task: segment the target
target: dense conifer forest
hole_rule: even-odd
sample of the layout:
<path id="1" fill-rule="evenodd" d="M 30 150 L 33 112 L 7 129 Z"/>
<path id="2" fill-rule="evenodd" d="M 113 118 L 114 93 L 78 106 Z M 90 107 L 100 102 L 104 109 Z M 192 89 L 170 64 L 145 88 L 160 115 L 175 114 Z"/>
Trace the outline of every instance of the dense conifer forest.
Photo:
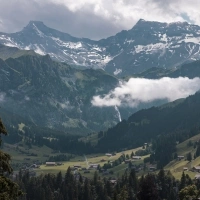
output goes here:
<path id="1" fill-rule="evenodd" d="M 165 171 L 161 169 L 158 174 L 150 173 L 145 176 L 138 178 L 134 169 L 127 170 L 122 177 L 116 180 L 114 179 L 101 178 L 98 174 L 98 172 L 95 172 L 94 177 L 90 179 L 84 177 L 79 174 L 73 174 L 70 168 L 68 168 L 65 174 L 61 174 L 61 172 L 56 175 L 51 174 L 41 175 L 37 177 L 30 177 L 29 173 L 22 174 L 21 170 L 16 178 L 17 182 L 23 190 L 24 195 L 18 199 L 23 200 L 91 200 L 165 200 L 178 200 L 176 199 L 184 200 L 189 198 L 196 199 L 200 194 L 200 181 L 192 181 L 190 177 L 183 172 L 181 181 L 177 181 L 171 174 L 170 171 Z"/>

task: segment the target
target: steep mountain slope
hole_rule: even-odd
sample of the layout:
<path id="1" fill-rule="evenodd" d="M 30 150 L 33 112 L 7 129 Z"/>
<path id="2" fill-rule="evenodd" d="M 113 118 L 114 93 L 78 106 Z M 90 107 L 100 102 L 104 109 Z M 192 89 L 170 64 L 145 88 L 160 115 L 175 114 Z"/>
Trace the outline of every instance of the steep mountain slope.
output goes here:
<path id="1" fill-rule="evenodd" d="M 191 25 L 185 22 L 183 23 L 167 23 L 151 22 L 140 20 L 131 30 L 119 32 L 116 36 L 108 38 L 106 42 L 107 44 L 110 40 L 109 47 L 113 49 L 119 49 L 119 55 L 107 64 L 106 68 L 109 72 L 113 72 L 114 68 L 122 69 L 122 76 L 130 73 L 140 72 L 152 67 L 172 68 L 180 65 L 185 62 L 189 62 L 194 60 L 199 59 L 200 30 L 200 26 Z"/>
<path id="2" fill-rule="evenodd" d="M 191 78 L 200 77 L 200 60 L 185 64 L 184 64 L 180 66 L 175 69 L 166 69 L 155 67 L 149 69 L 145 71 L 138 74 L 134 74 L 133 76 L 124 77 L 125 80 L 127 80 L 132 77 L 137 77 L 151 79 L 158 79 L 164 77 L 169 77 L 173 78 L 182 77 L 186 77 Z"/>
<path id="3" fill-rule="evenodd" d="M 66 64 L 53 61 L 48 55 L 41 56 L 31 51 L 20 50 L 14 47 L 10 47 L 0 46 L 0 55 L 4 60 L 0 59 L 0 106 L 10 112 L 18 115 L 38 125 L 72 133 L 82 134 L 94 131 L 104 130 L 116 124 L 122 119 L 126 119 L 132 114 L 142 108 L 148 108 L 154 105 L 160 105 L 168 100 L 157 100 L 153 102 L 142 103 L 137 107 L 133 108 L 127 107 L 94 107 L 91 102 L 93 96 L 100 95 L 105 95 L 118 86 L 119 80 L 102 70 L 97 70 L 91 69 L 81 70 L 73 68 Z M 153 78 L 160 78 L 164 76 L 177 77 L 181 75 L 193 78 L 200 75 L 200 62 L 196 61 L 182 66 L 174 70 L 166 70 L 159 68 L 153 68 L 137 75 L 138 77 Z M 4 59 L 9 56 L 11 58 Z"/>
<path id="4" fill-rule="evenodd" d="M 150 21 L 139 20 L 137 24 L 131 29 L 127 31 L 122 31 L 114 36 L 97 41 L 90 40 L 85 38 L 76 38 L 68 34 L 50 28 L 46 26 L 41 22 L 37 21 L 32 21 L 20 32 L 8 34 L 6 33 L 0 33 L 0 43 L 10 46 L 14 46 L 26 50 L 31 49 L 43 55 L 48 54 L 55 60 L 67 62 L 68 64 L 99 68 L 103 68 L 108 72 L 120 76 L 124 76 L 135 73 L 141 72 L 152 67 L 171 68 L 178 66 L 183 63 L 200 59 L 200 27 L 198 26 L 189 24 L 185 22 L 170 23 L 148 22 Z"/>
<path id="5" fill-rule="evenodd" d="M 43 137 L 43 136 L 50 137 L 54 135 L 58 136 L 61 135 L 66 135 L 72 138 L 72 137 L 76 137 L 78 136 L 74 135 L 61 131 L 54 129 L 51 128 L 38 126 L 36 125 L 32 122 L 27 119 L 29 118 L 24 118 L 19 115 L 12 112 L 10 112 L 1 107 L 0 110 L 0 117 L 2 120 L 5 126 L 8 133 L 8 137 L 4 137 L 3 141 L 6 142 L 15 144 L 21 141 L 26 142 L 22 139 L 24 139 L 24 137 L 30 138 L 31 134 L 34 137 L 38 136 Z"/>
<path id="6" fill-rule="evenodd" d="M 24 118 L 39 126 L 45 126 L 51 128 L 68 131 L 68 132 L 81 134 L 95 130 L 103 129 L 115 124 L 119 121 L 115 108 L 103 108 L 93 107 L 91 103 L 91 99 L 93 95 L 106 93 L 118 85 L 118 80 L 101 70 L 95 70 L 91 69 L 83 70 L 77 70 L 64 63 L 53 62 L 48 55 L 44 56 L 36 55 L 24 55 L 17 58 L 10 58 L 4 61 L 5 60 L 0 59 L 0 106 L 7 110 Z"/>
<path id="7" fill-rule="evenodd" d="M 188 131 L 193 128 L 200 126 L 200 91 L 195 94 L 185 99 L 181 99 L 171 103 L 158 107 L 153 107 L 149 109 L 145 109 L 141 110 L 130 116 L 128 120 L 124 120 L 112 128 L 108 129 L 108 131 L 104 132 L 103 137 L 98 141 L 97 149 L 103 149 L 106 151 L 117 151 L 124 148 L 130 148 L 140 146 L 154 138 L 155 139 L 157 135 L 168 134 L 173 132 L 184 131 Z"/>
<path id="8" fill-rule="evenodd" d="M 15 47 L 11 48 L 7 46 L 0 44 L 0 58 L 4 60 L 5 60 L 11 57 L 14 58 L 21 57 L 19 56 L 26 55 L 38 55 L 32 50 L 20 50 L 19 48 Z"/>
<path id="9" fill-rule="evenodd" d="M 37 53 L 43 55 L 48 54 L 54 59 L 58 61 L 64 61 L 70 64 L 77 65 L 81 65 L 90 67 L 98 65 L 99 66 L 104 66 L 106 59 L 104 51 L 106 51 L 97 46 L 96 42 L 88 39 L 80 38 L 76 38 L 66 33 L 61 32 L 50 28 L 46 26 L 40 21 L 30 21 L 28 25 L 20 32 L 10 34 L 0 33 L 0 42 L 5 45 L 10 46 L 18 47 L 18 48 L 27 50 L 32 49 Z"/>

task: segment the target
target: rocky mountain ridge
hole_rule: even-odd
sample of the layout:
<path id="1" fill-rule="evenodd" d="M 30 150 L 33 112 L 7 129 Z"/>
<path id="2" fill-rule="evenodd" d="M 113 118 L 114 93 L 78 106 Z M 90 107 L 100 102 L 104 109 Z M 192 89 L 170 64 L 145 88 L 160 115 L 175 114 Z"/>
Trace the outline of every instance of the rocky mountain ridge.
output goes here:
<path id="1" fill-rule="evenodd" d="M 126 31 L 124 30 L 110 37 L 96 41 L 85 38 L 77 38 L 48 27 L 41 22 L 37 21 L 31 21 L 22 31 L 15 33 L 0 33 L 0 43 L 4 44 L 4 45 L 17 47 L 26 50 L 32 50 L 42 55 L 48 54 L 55 60 L 68 63 L 68 64 L 82 66 L 89 68 L 101 68 L 114 75 L 123 76 L 141 72 L 152 67 L 169 68 L 174 68 L 184 63 L 191 62 L 200 59 L 200 27 L 186 22 L 169 23 L 151 22 L 140 19 L 132 29 Z"/>

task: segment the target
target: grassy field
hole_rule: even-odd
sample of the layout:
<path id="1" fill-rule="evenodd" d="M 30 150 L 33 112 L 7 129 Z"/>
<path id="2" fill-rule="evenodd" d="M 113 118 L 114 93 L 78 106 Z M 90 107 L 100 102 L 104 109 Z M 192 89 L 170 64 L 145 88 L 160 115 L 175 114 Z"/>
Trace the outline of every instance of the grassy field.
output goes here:
<path id="1" fill-rule="evenodd" d="M 64 174 L 69 166 L 72 168 L 77 165 L 81 166 L 78 171 L 80 173 L 87 177 L 92 177 L 94 173 L 95 169 L 91 169 L 89 173 L 85 174 L 84 171 L 80 169 L 83 168 L 88 168 L 90 164 L 97 164 L 102 167 L 105 163 L 110 163 L 118 159 L 122 154 L 130 156 L 132 152 L 136 153 L 135 152 L 142 149 L 142 147 L 121 152 L 117 153 L 112 156 L 107 156 L 104 154 L 94 154 L 78 156 L 74 156 L 70 161 L 62 162 L 62 165 L 58 166 L 46 166 L 46 162 L 49 156 L 55 156 L 60 154 L 56 153 L 51 149 L 45 146 L 41 147 L 33 146 L 30 148 L 23 144 L 14 145 L 4 144 L 4 151 L 8 152 L 12 157 L 12 163 L 14 166 L 17 164 L 22 166 L 25 163 L 32 164 L 36 162 L 40 162 L 41 164 L 39 169 L 36 169 L 36 172 L 38 175 L 44 173 L 57 173 L 60 171 Z M 200 134 L 199 134 L 177 145 L 177 154 L 185 157 L 181 160 L 175 159 L 168 164 L 165 168 L 165 170 L 170 170 L 172 174 L 176 179 L 180 179 L 183 171 L 183 168 L 187 166 L 188 170 L 184 172 L 187 174 L 193 179 L 197 172 L 192 172 L 190 169 L 195 166 L 200 165 L 200 156 L 190 162 L 186 160 L 187 154 L 191 152 L 192 158 L 196 150 L 192 145 L 188 146 L 189 141 L 194 144 L 196 141 L 200 140 Z M 113 174 L 109 174 L 104 176 L 111 177 L 117 177 L 123 174 L 128 166 L 128 164 L 123 163 L 119 165 L 108 170 L 108 171 L 112 170 Z M 144 155 L 141 160 L 131 162 L 137 165 L 143 164 L 143 161 L 145 157 Z M 139 176 L 148 173 L 148 165 L 145 173 L 142 169 L 138 174 Z M 96 135 L 92 135 L 95 141 Z M 36 156 L 30 156 L 34 154 Z"/>
<path id="2" fill-rule="evenodd" d="M 92 145 L 96 145 L 98 141 L 98 133 L 93 133 L 93 134 L 80 138 L 80 141 L 87 142 L 91 142 Z"/>
<path id="3" fill-rule="evenodd" d="M 52 154 L 52 149 L 49 148 L 45 146 L 42 147 L 32 146 L 32 148 L 29 148 L 28 146 L 20 144 L 21 145 L 16 145 L 4 144 L 4 151 L 8 153 L 12 156 L 12 162 L 15 163 L 22 163 L 25 161 L 29 161 L 29 163 L 36 161 L 34 160 L 39 160 L 42 162 L 43 162 L 47 159 L 47 155 L 54 155 L 56 154 Z M 36 155 L 38 156 L 29 156 L 32 154 Z"/>
<path id="4" fill-rule="evenodd" d="M 36 169 L 35 170 L 37 175 L 44 173 L 52 173 L 56 174 L 60 171 L 64 174 L 68 168 L 69 167 L 73 168 L 75 166 L 79 165 L 80 167 L 79 171 L 78 172 L 87 177 L 92 177 L 95 171 L 95 169 L 91 169 L 89 173 L 84 173 L 85 170 L 80 170 L 83 168 L 88 168 L 90 164 L 97 164 L 101 166 L 102 166 L 106 163 L 108 163 L 117 160 L 122 154 L 127 155 L 128 153 L 129 157 L 133 151 L 134 153 L 139 150 L 143 148 L 141 147 L 121 152 L 115 154 L 115 155 L 111 156 L 107 156 L 104 154 L 94 154 L 78 156 L 73 156 L 75 157 L 69 160 L 71 161 L 62 162 L 61 160 L 62 165 L 52 166 L 46 166 L 46 161 L 48 160 L 48 156 L 52 156 L 59 155 L 59 153 L 53 153 L 53 150 L 45 146 L 41 147 L 33 146 L 30 148 L 27 146 L 23 144 L 14 145 L 4 144 L 4 150 L 12 156 L 12 162 L 13 166 L 17 166 L 21 167 L 26 164 L 30 165 L 36 162 L 40 162 L 41 163 L 40 168 Z M 122 175 L 128 166 L 128 164 L 123 163 L 119 165 L 109 169 L 108 171 L 112 171 L 114 173 L 110 174 L 106 174 L 105 176 L 110 177 L 117 177 Z M 132 162 L 137 165 L 142 164 L 143 160 L 146 156 L 143 156 L 141 160 L 136 161 Z M 31 154 L 36 155 L 38 156 L 30 156 Z M 15 170 L 19 170 L 17 169 L 19 168 L 15 167 Z"/>
<path id="5" fill-rule="evenodd" d="M 194 156 L 195 151 L 196 153 L 196 148 L 194 148 L 193 144 L 192 146 L 188 146 L 189 142 L 193 143 L 194 144 L 195 142 L 200 140 L 200 134 L 197 135 L 177 145 L 177 154 L 181 156 L 184 156 L 184 158 L 180 160 L 176 159 L 170 162 L 165 168 L 166 170 L 170 170 L 172 174 L 176 179 L 180 179 L 183 172 L 183 168 L 186 167 L 188 168 L 188 171 L 184 171 L 185 174 L 188 174 L 193 180 L 196 174 L 196 172 L 192 172 L 191 169 L 195 166 L 196 166 L 200 165 L 200 157 L 198 157 L 190 162 L 186 160 L 187 154 L 190 153 L 192 154 L 192 159 Z"/>
<path id="6" fill-rule="evenodd" d="M 118 159 L 122 154 L 126 154 L 130 155 L 133 151 L 135 153 L 137 150 L 142 149 L 141 147 L 139 148 L 133 149 L 118 153 L 116 153 L 116 155 L 110 157 L 103 154 L 95 154 L 82 156 L 77 156 L 69 161 L 65 162 L 61 162 L 64 164 L 60 166 L 46 166 L 45 164 L 40 166 L 40 170 L 39 168 L 37 171 L 38 174 L 43 173 L 57 173 L 60 171 L 63 173 L 65 173 L 68 167 L 70 167 L 72 168 L 77 165 L 81 166 L 81 168 L 88 168 L 90 164 L 97 164 L 101 166 L 102 166 L 106 163 L 114 161 Z M 123 163 L 119 165 L 108 170 L 112 170 L 114 174 L 115 175 L 106 175 L 111 177 L 116 176 L 114 177 L 119 176 L 123 174 L 128 165 L 124 163 Z M 91 172 L 86 174 L 84 174 L 83 170 L 78 170 L 79 172 L 85 176 L 89 177 L 93 176 L 93 174 L 95 170 L 93 169 L 89 171 Z M 136 164 L 140 164 L 143 163 L 144 155 L 141 160 L 135 161 Z"/>

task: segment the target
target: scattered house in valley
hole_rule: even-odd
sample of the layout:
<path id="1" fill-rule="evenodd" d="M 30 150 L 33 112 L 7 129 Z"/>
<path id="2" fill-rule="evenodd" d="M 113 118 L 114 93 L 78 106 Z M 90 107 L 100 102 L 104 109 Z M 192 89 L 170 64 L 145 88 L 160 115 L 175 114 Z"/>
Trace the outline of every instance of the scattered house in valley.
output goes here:
<path id="1" fill-rule="evenodd" d="M 64 164 L 62 163 L 59 162 L 59 163 L 56 164 L 59 165 L 59 166 Z"/>
<path id="2" fill-rule="evenodd" d="M 90 164 L 91 165 L 88 167 L 93 168 L 97 169 L 99 165 L 100 164 Z"/>
<path id="3" fill-rule="evenodd" d="M 46 162 L 46 166 L 56 166 L 57 165 L 56 162 Z"/>
<path id="4" fill-rule="evenodd" d="M 200 166 L 196 166 L 191 169 L 196 172 L 200 172 Z"/>
<path id="5" fill-rule="evenodd" d="M 132 159 L 135 160 L 140 160 L 141 158 L 141 156 L 132 156 Z"/>
<path id="6" fill-rule="evenodd" d="M 131 159 L 127 159 L 126 161 L 125 159 L 125 164 L 127 164 L 131 162 Z"/>
<path id="7" fill-rule="evenodd" d="M 34 164 L 29 167 L 30 168 L 39 168 L 40 166 L 36 164 Z"/>
<path id="8" fill-rule="evenodd" d="M 112 155 L 111 153 L 106 153 L 105 155 L 109 157 L 113 156 Z"/>
<path id="9" fill-rule="evenodd" d="M 81 168 L 81 166 L 79 165 L 74 165 L 74 168 Z"/>
<path id="10" fill-rule="evenodd" d="M 105 162 L 106 160 L 105 159 L 101 159 L 100 162 Z"/>
<path id="11" fill-rule="evenodd" d="M 184 171 L 188 171 L 188 167 L 184 167 L 183 170 Z"/>
<path id="12" fill-rule="evenodd" d="M 196 174 L 195 177 L 196 180 L 200 180 L 200 174 Z"/>
<path id="13" fill-rule="evenodd" d="M 111 182 L 109 183 L 112 183 L 114 186 L 117 182 L 118 181 L 114 179 L 109 181 Z"/>
<path id="14" fill-rule="evenodd" d="M 177 159 L 180 160 L 184 159 L 184 156 L 179 155 L 178 157 L 177 155 Z"/>
<path id="15" fill-rule="evenodd" d="M 151 172 L 156 170 L 157 168 L 154 166 L 150 166 L 149 168 L 149 172 L 150 170 Z"/>

